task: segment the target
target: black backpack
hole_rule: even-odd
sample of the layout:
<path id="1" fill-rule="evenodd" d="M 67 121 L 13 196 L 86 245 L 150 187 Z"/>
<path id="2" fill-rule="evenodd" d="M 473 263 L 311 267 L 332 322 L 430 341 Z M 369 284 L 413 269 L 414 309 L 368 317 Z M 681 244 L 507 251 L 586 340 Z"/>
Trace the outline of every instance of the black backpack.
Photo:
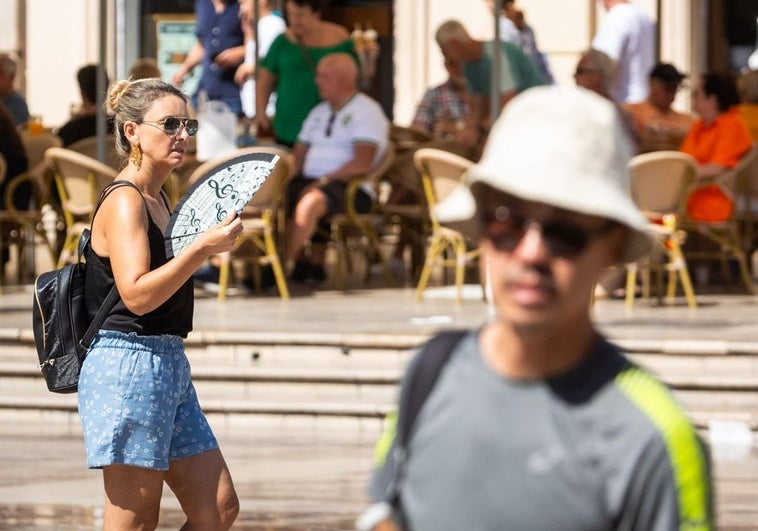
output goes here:
<path id="1" fill-rule="evenodd" d="M 78 249 L 78 261 L 59 269 L 40 274 L 35 281 L 32 315 L 33 330 L 40 369 L 45 379 L 49 392 L 72 393 L 77 391 L 80 369 L 91 343 L 108 314 L 119 299 L 119 293 L 114 285 L 91 322 L 86 308 L 84 288 L 86 275 L 86 263 L 82 260 L 90 243 L 90 230 L 85 228 L 80 238 Z M 103 191 L 98 201 L 93 218 L 106 195 L 118 187 L 132 185 L 125 181 L 115 181 Z"/>

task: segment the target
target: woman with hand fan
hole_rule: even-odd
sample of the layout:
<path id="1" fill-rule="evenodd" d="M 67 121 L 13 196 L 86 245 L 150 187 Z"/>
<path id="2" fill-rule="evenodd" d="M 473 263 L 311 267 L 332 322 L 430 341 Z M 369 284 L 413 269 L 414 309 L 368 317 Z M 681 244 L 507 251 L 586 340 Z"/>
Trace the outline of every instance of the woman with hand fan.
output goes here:
<path id="1" fill-rule="evenodd" d="M 108 112 L 114 116 L 117 150 L 129 159 L 116 181 L 106 189 L 92 223 L 91 248 L 87 254 L 86 300 L 89 312 L 93 315 L 115 282 L 121 297 L 106 319 L 84 361 L 80 377 L 78 402 L 83 428 L 89 468 L 102 468 L 106 499 L 103 529 L 154 529 L 157 525 L 164 481 L 176 495 L 186 515 L 189 529 L 229 530 L 238 513 L 239 504 L 231 476 L 215 438 L 198 404 L 182 342 L 192 328 L 193 310 L 192 273 L 211 255 L 231 250 L 243 227 L 234 212 L 219 224 L 199 235 L 180 255 L 169 259 L 165 250 L 164 236 L 171 209 L 161 188 L 171 171 L 183 163 L 188 139 L 197 132 L 198 122 L 188 116 L 187 97 L 175 87 L 156 79 L 118 81 L 111 87 L 107 100 Z"/>

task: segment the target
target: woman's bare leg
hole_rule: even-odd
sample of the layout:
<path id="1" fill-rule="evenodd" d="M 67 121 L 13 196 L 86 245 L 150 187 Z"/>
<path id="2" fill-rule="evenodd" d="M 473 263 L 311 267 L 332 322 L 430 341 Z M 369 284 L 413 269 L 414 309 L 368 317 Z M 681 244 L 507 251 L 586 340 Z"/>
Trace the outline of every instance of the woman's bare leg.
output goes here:
<path id="1" fill-rule="evenodd" d="M 234 522 L 239 512 L 239 501 L 233 485 L 230 473 L 220 450 L 213 450 L 171 462 L 165 481 L 177 497 L 187 517 L 187 523 L 181 527 L 182 531 L 201 530 L 228 530 Z"/>
<path id="2" fill-rule="evenodd" d="M 110 465 L 103 468 L 103 474 L 106 502 L 104 517 L 104 531 L 136 530 L 145 531 L 156 529 L 158 523 L 163 482 L 165 475 L 164 471 L 146 469 L 127 465 Z"/>

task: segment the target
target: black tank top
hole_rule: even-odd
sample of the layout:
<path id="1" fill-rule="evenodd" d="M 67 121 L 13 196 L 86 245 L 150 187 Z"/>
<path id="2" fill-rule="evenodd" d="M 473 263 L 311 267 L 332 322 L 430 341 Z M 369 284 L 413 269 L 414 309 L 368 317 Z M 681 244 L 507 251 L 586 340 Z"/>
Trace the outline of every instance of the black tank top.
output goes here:
<path id="1" fill-rule="evenodd" d="M 143 336 L 167 334 L 186 338 L 192 327 L 194 304 L 193 283 L 191 277 L 166 301 L 156 309 L 143 315 L 137 315 L 128 310 L 120 298 L 105 320 L 101 328 L 105 330 L 113 330 L 127 333 L 134 332 Z M 91 319 L 96 313 L 98 308 L 102 305 L 114 282 L 113 274 L 109 258 L 98 256 L 89 245 L 85 256 L 87 263 L 87 273 L 85 283 L 85 297 L 87 309 Z M 150 271 L 154 270 L 168 262 L 165 250 L 164 235 L 161 230 L 153 221 L 145 203 L 148 217 L 148 236 L 150 251 Z M 131 186 L 137 189 L 133 184 L 126 181 L 116 181 L 104 191 L 99 200 L 98 207 L 108 193 L 120 186 Z M 167 209 L 171 210 L 164 196 L 162 196 Z"/>

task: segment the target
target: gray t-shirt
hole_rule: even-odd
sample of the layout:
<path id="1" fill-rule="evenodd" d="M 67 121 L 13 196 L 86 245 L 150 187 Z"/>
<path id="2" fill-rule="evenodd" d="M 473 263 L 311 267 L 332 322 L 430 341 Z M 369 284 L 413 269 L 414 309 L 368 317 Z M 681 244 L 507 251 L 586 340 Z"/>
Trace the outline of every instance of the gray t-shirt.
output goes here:
<path id="1" fill-rule="evenodd" d="M 499 377 L 485 364 L 478 349 L 476 333 L 468 333 L 457 346 L 414 424 L 401 491 L 401 501 L 407 530 L 545 530 L 578 531 L 613 530 L 668 531 L 679 529 L 711 529 L 713 524 L 709 465 L 696 433 L 664 386 L 627 360 L 616 347 L 603 340 L 579 366 L 556 379 L 525 381 Z M 382 501 L 393 473 L 394 461 L 389 456 L 377 472 L 370 491 L 375 501 Z"/>

